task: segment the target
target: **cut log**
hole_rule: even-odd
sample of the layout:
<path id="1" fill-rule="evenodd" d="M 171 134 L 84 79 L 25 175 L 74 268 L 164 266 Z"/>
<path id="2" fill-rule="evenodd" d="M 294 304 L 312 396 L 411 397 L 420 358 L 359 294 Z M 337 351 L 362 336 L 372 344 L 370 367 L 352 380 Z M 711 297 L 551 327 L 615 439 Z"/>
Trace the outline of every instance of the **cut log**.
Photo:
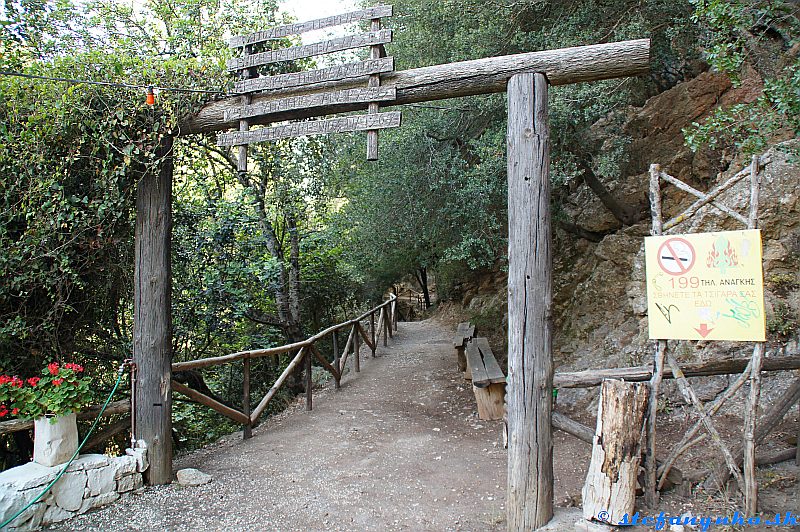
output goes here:
<path id="1" fill-rule="evenodd" d="M 640 462 L 642 431 L 650 388 L 645 383 L 627 383 L 623 381 L 607 380 L 602 384 L 597 423 L 590 465 L 583 491 L 583 517 L 588 520 L 594 520 L 603 515 L 608 517 L 602 521 L 612 524 L 620 522 L 624 515 L 634 513 L 638 471 Z"/>
<path id="2" fill-rule="evenodd" d="M 519 73 L 544 72 L 550 84 L 561 85 L 645 74 L 649 71 L 650 40 L 638 40 L 494 57 L 381 74 L 381 86 L 397 87 L 397 98 L 389 105 L 398 105 L 505 91 L 510 78 Z M 206 133 L 238 127 L 238 122 L 224 120 L 224 111 L 241 106 L 238 96 L 206 104 L 199 112 L 183 121 L 178 128 L 181 134 Z M 254 95 L 253 104 L 298 94 L 310 94 L 365 86 L 363 80 L 351 79 L 340 81 L 322 83 L 307 87 L 300 91 L 296 89 L 273 90 L 268 93 Z M 298 111 L 252 119 L 251 125 L 306 118 L 344 112 L 367 109 L 368 103 L 349 104 Z"/>

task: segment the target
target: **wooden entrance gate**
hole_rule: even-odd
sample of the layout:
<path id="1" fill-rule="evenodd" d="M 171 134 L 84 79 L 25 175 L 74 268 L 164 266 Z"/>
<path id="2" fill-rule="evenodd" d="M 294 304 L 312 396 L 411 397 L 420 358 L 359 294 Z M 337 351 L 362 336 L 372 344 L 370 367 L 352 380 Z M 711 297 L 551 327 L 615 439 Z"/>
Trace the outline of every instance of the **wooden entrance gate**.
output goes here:
<path id="1" fill-rule="evenodd" d="M 380 18 L 391 14 L 391 6 L 379 7 L 237 37 L 230 44 L 241 49 L 241 56 L 231 62 L 230 69 L 245 73 L 236 88 L 247 94 L 209 103 L 178 126 L 180 135 L 238 129 L 220 136 L 219 143 L 240 146 L 239 171 L 246 171 L 246 143 L 282 137 L 350 130 L 368 130 L 368 158 L 377 157 L 377 129 L 399 125 L 399 114 L 377 112 L 380 107 L 508 91 L 509 290 L 509 370 L 508 404 L 509 427 L 508 530 L 530 530 L 544 526 L 553 516 L 553 484 L 551 427 L 553 370 L 552 355 L 552 273 L 547 96 L 550 86 L 640 75 L 648 72 L 650 43 L 646 39 L 480 59 L 394 72 L 381 47 L 391 36 L 380 27 Z M 171 481 L 170 415 L 171 354 L 169 245 L 171 226 L 171 160 L 164 156 L 161 169 L 139 183 L 136 232 L 136 296 L 135 351 L 139 380 L 135 399 L 137 436 L 149 444 L 151 463 L 149 482 L 157 485 Z M 359 63 L 280 76 L 260 76 L 253 70 L 260 62 L 294 58 L 359 46 L 370 46 L 370 60 Z M 370 34 L 268 52 L 254 53 L 251 46 L 268 38 L 356 21 L 370 19 Z M 252 126 L 319 117 L 365 109 L 368 114 L 287 124 L 252 131 Z M 160 148 L 169 155 L 170 140 Z"/>

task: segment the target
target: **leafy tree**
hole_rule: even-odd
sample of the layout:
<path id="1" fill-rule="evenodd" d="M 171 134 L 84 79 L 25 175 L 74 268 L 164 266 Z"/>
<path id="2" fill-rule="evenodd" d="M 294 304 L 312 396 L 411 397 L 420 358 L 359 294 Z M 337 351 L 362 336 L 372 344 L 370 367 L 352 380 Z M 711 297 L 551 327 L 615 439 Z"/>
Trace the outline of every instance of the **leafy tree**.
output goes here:
<path id="1" fill-rule="evenodd" d="M 796 40 L 800 27 L 799 8 L 796 2 L 777 0 L 737 0 L 733 1 L 691 0 L 695 8 L 693 19 L 705 29 L 705 56 L 713 68 L 729 75 L 735 84 L 740 83 L 746 69 L 753 66 L 764 82 L 763 91 L 755 101 L 719 109 L 703 123 L 695 123 L 685 131 L 688 145 L 695 149 L 704 146 L 732 145 L 747 154 L 764 152 L 772 138 L 784 132 L 797 136 L 800 132 L 800 43 Z"/>

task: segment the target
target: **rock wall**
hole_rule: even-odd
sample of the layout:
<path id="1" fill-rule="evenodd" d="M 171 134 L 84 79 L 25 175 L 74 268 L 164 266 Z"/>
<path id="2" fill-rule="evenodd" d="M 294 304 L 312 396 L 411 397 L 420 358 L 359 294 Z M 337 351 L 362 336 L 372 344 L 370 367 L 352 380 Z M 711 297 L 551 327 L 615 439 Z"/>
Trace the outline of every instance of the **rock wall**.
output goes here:
<path id="1" fill-rule="evenodd" d="M 126 449 L 126 456 L 112 457 L 96 454 L 79 456 L 69 467 L 66 472 L 42 498 L 11 523 L 8 530 L 38 530 L 41 526 L 57 523 L 115 501 L 125 494 L 140 489 L 143 484 L 142 474 L 148 466 L 145 443 L 141 440 L 134 449 Z M 0 522 L 4 522 L 32 501 L 57 477 L 63 466 L 46 467 L 34 462 L 0 472 Z"/>

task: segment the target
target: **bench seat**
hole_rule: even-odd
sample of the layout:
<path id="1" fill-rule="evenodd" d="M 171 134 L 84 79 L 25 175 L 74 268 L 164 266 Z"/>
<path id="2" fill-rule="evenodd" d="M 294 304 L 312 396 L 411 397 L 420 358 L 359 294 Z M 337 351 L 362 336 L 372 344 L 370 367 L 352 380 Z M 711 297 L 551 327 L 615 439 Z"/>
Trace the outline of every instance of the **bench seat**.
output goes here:
<path id="1" fill-rule="evenodd" d="M 467 369 L 471 372 L 473 389 L 476 399 L 480 420 L 503 420 L 505 395 L 506 378 L 495 357 L 486 338 L 479 337 L 469 341 L 466 346 Z"/>

